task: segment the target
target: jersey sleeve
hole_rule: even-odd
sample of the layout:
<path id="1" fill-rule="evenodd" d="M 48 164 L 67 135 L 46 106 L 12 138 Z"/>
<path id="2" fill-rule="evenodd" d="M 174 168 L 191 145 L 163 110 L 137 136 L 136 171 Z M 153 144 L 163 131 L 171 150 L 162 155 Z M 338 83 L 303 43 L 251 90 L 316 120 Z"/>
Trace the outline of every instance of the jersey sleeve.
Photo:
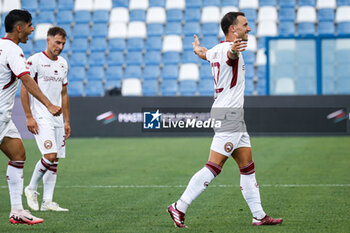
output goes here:
<path id="1" fill-rule="evenodd" d="M 16 76 L 18 78 L 19 78 L 25 74 L 29 74 L 30 73 L 29 68 L 26 63 L 26 60 L 23 53 L 22 49 L 19 47 L 14 47 L 12 51 L 8 54 L 8 64 L 11 70 Z"/>
<path id="2" fill-rule="evenodd" d="M 206 55 L 207 60 L 210 62 L 212 62 L 214 55 L 216 51 L 216 48 L 215 47 L 211 48 L 213 49 L 207 50 Z"/>
<path id="3" fill-rule="evenodd" d="M 68 85 L 68 67 L 69 69 L 67 61 L 64 59 L 63 58 L 64 64 L 64 77 L 62 85 L 64 86 Z"/>
<path id="4" fill-rule="evenodd" d="M 27 63 L 28 68 L 29 66 L 30 71 L 30 75 L 31 77 L 35 77 L 37 73 L 37 69 L 35 60 L 34 56 L 32 56 L 28 58 Z"/>

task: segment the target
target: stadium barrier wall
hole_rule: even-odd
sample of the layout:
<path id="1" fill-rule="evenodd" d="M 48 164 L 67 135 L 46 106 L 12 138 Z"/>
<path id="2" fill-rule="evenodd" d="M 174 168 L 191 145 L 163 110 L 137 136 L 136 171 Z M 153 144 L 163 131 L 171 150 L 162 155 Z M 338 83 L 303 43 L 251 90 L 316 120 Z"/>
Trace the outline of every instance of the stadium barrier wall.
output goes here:
<path id="1" fill-rule="evenodd" d="M 70 98 L 70 113 L 71 119 L 72 137 L 125 137 L 198 136 L 209 136 L 213 135 L 213 129 L 197 130 L 152 130 L 148 131 L 143 129 L 143 111 L 150 110 L 176 109 L 185 112 L 209 111 L 213 101 L 213 97 L 115 97 L 78 97 Z M 350 135 L 349 119 L 350 103 L 350 95 L 346 96 L 249 96 L 245 97 L 245 119 L 249 134 L 255 136 L 260 136 L 325 135 Z M 24 113 L 20 102 L 20 98 L 16 98 L 15 107 L 13 113 L 13 119 L 23 138 L 33 138 L 26 128 L 26 123 Z"/>

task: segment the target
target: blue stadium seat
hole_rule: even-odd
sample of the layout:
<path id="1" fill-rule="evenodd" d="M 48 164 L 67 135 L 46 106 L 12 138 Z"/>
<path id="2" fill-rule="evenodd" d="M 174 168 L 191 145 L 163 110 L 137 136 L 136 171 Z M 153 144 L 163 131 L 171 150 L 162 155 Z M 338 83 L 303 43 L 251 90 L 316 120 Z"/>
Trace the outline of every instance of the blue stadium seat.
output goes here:
<path id="1" fill-rule="evenodd" d="M 163 24 L 159 23 L 151 23 L 147 25 L 147 36 L 158 36 L 156 37 L 162 36 L 164 32 L 164 28 Z"/>
<path id="2" fill-rule="evenodd" d="M 221 5 L 221 4 L 220 0 L 204 0 L 203 3 L 203 7 L 210 6 L 215 6 L 220 7 Z"/>
<path id="3" fill-rule="evenodd" d="M 128 8 L 129 6 L 129 0 L 113 0 L 113 8 L 118 7 L 123 7 Z"/>
<path id="4" fill-rule="evenodd" d="M 250 50 L 247 50 L 242 53 L 245 63 L 250 64 L 254 64 L 255 62 L 255 57 L 256 59 L 255 52 Z"/>
<path id="5" fill-rule="evenodd" d="M 123 75 L 123 70 L 121 66 L 119 65 L 110 65 L 112 66 L 108 66 L 108 68 L 106 70 L 106 78 L 107 82 L 109 80 L 118 80 L 120 81 L 122 79 Z"/>
<path id="6" fill-rule="evenodd" d="M 86 10 L 79 10 L 75 12 L 74 19 L 75 23 L 80 24 L 87 24 L 91 22 L 91 12 Z"/>
<path id="7" fill-rule="evenodd" d="M 186 9 L 185 15 L 185 19 L 186 23 L 189 22 L 193 21 L 198 22 L 200 21 L 201 17 L 201 9 L 199 8 L 189 8 L 191 9 Z"/>
<path id="8" fill-rule="evenodd" d="M 318 34 L 321 35 L 334 35 L 335 33 L 335 27 L 333 22 L 325 21 L 320 21 L 318 25 Z"/>
<path id="9" fill-rule="evenodd" d="M 199 59 L 197 55 L 196 56 L 192 50 L 187 50 L 182 53 L 181 62 L 184 63 L 198 63 L 199 61 Z"/>
<path id="10" fill-rule="evenodd" d="M 124 53 L 121 51 L 110 51 L 108 55 L 107 60 L 109 66 L 122 65 L 124 64 Z"/>
<path id="11" fill-rule="evenodd" d="M 298 27 L 297 31 L 299 35 L 304 36 L 313 36 L 315 33 L 315 25 L 314 23 L 306 22 L 302 22 L 298 24 Z"/>
<path id="12" fill-rule="evenodd" d="M 151 36 L 147 37 L 146 41 L 146 45 L 145 46 L 147 47 L 145 47 L 147 51 L 160 51 L 162 48 L 162 38 L 160 37 L 154 36 L 150 37 Z"/>
<path id="13" fill-rule="evenodd" d="M 256 21 L 257 17 L 257 13 L 256 9 L 250 8 L 243 8 L 245 9 L 240 9 L 241 12 L 244 12 L 247 19 L 249 23 L 257 22 Z"/>
<path id="14" fill-rule="evenodd" d="M 277 6 L 277 0 L 260 0 L 259 3 L 259 7 L 268 6 L 275 6 L 273 7 Z"/>
<path id="15" fill-rule="evenodd" d="M 183 11 L 180 9 L 170 9 L 168 10 L 167 10 L 166 14 L 166 18 L 168 23 L 171 22 L 182 22 L 184 16 L 183 15 Z"/>
<path id="16" fill-rule="evenodd" d="M 163 80 L 167 80 L 171 79 L 171 80 L 175 79 L 176 80 L 178 79 L 179 73 L 178 66 L 176 65 L 164 65 L 163 69 L 162 70 L 162 78 Z"/>
<path id="17" fill-rule="evenodd" d="M 94 38 L 90 43 L 90 51 L 93 52 L 105 52 L 107 49 L 107 43 L 105 38 L 101 37 L 99 38 Z"/>
<path id="18" fill-rule="evenodd" d="M 216 23 L 203 23 L 202 26 L 202 34 L 204 37 L 209 36 L 217 36 L 219 31 L 219 27 L 221 27 Z"/>
<path id="19" fill-rule="evenodd" d="M 192 42 L 194 42 L 194 38 L 192 34 L 191 36 L 185 36 L 183 39 L 183 49 L 186 50 L 191 50 L 193 49 Z"/>
<path id="20" fill-rule="evenodd" d="M 296 14 L 294 6 L 292 7 L 281 7 L 279 11 L 279 20 L 282 21 L 292 21 L 294 24 L 294 22 L 296 18 Z"/>
<path id="21" fill-rule="evenodd" d="M 129 20 L 130 22 L 135 21 L 140 21 L 145 22 L 146 20 L 146 11 L 141 9 L 136 9 L 134 10 L 130 10 L 129 17 L 130 17 Z"/>
<path id="22" fill-rule="evenodd" d="M 266 66 L 262 65 L 261 65 L 257 67 L 257 73 L 258 79 L 266 79 Z"/>
<path id="23" fill-rule="evenodd" d="M 266 41 L 266 38 L 264 37 L 260 37 L 258 40 L 258 49 L 262 49 L 262 48 L 266 49 L 266 43 L 265 45 Z"/>
<path id="24" fill-rule="evenodd" d="M 337 81 L 336 85 L 337 93 L 338 94 L 350 94 L 350 80 L 348 76 L 346 77 L 338 78 Z"/>
<path id="25" fill-rule="evenodd" d="M 139 65 L 139 66 L 143 64 L 143 57 L 142 52 L 137 51 L 135 52 L 136 51 L 132 52 L 134 51 L 129 51 L 126 55 L 126 64 L 129 65 Z"/>
<path id="26" fill-rule="evenodd" d="M 298 5 L 299 7 L 304 6 L 310 6 L 315 7 L 316 5 L 316 0 L 298 0 Z"/>
<path id="27" fill-rule="evenodd" d="M 198 92 L 200 96 L 213 96 L 214 94 L 214 83 L 213 79 L 201 79 L 198 85 Z"/>
<path id="28" fill-rule="evenodd" d="M 191 80 L 183 80 L 182 82 L 181 80 L 179 87 L 179 91 L 181 96 L 195 96 L 197 91 L 197 83 L 195 81 Z"/>
<path id="29" fill-rule="evenodd" d="M 202 0 L 186 0 L 186 8 L 201 8 L 202 6 Z"/>
<path id="30" fill-rule="evenodd" d="M 245 83 L 245 89 L 244 94 L 248 96 L 253 94 L 254 90 L 254 84 L 253 80 L 249 79 L 251 80 L 246 80 Z"/>
<path id="31" fill-rule="evenodd" d="M 126 43 L 125 39 L 121 38 L 113 38 L 109 40 L 108 45 L 108 50 L 111 51 L 124 51 L 126 48 Z"/>
<path id="32" fill-rule="evenodd" d="M 40 14 L 41 14 L 43 10 L 53 11 L 57 8 L 56 1 L 57 0 L 40 0 L 39 2 L 39 6 Z"/>
<path id="33" fill-rule="evenodd" d="M 213 47 L 219 43 L 219 41 L 217 37 L 215 36 L 206 36 L 208 37 L 203 37 L 203 38 L 201 42 L 201 46 L 205 47 L 209 49 Z"/>
<path id="34" fill-rule="evenodd" d="M 56 21 L 58 25 L 65 24 L 71 24 L 72 21 L 73 23 L 73 14 L 71 10 L 62 10 L 57 13 Z"/>
<path id="35" fill-rule="evenodd" d="M 72 53 L 72 55 L 70 57 L 70 65 L 73 66 L 85 66 L 87 63 L 87 56 L 85 52 L 75 52 L 77 53 Z"/>
<path id="36" fill-rule="evenodd" d="M 142 52 L 142 51 L 144 48 L 144 39 L 142 38 L 129 38 L 127 41 L 127 50 L 130 51 L 135 51 Z"/>
<path id="37" fill-rule="evenodd" d="M 82 81 L 70 81 L 68 85 L 67 84 L 68 94 L 71 97 L 79 97 L 84 96 L 84 85 Z"/>
<path id="38" fill-rule="evenodd" d="M 281 21 L 278 26 L 278 34 L 281 36 L 291 36 L 295 35 L 295 25 L 294 21 Z"/>
<path id="39" fill-rule="evenodd" d="M 34 48 L 32 41 L 28 40 L 30 41 L 27 41 L 27 43 L 20 43 L 19 45 L 22 49 L 25 54 L 27 53 L 31 54 L 33 52 Z"/>
<path id="40" fill-rule="evenodd" d="M 334 9 L 328 8 L 322 8 L 318 10 L 318 20 L 319 22 L 324 21 L 329 21 L 334 22 L 335 17 L 335 13 Z"/>
<path id="41" fill-rule="evenodd" d="M 279 0 L 279 6 L 282 7 L 295 7 L 296 5 L 296 0 Z"/>
<path id="42" fill-rule="evenodd" d="M 199 22 L 189 22 L 184 25 L 183 32 L 185 36 L 190 36 L 194 34 L 199 35 L 200 33 L 200 26 Z"/>
<path id="43" fill-rule="evenodd" d="M 297 94 L 308 95 L 315 95 L 316 93 L 316 82 L 314 80 L 304 79 L 298 79 L 296 82 L 296 92 Z"/>
<path id="44" fill-rule="evenodd" d="M 160 75 L 160 70 L 159 65 L 146 65 L 143 71 L 143 79 L 146 80 L 157 80 Z"/>
<path id="45" fill-rule="evenodd" d="M 344 6 L 350 6 L 350 0 L 337 0 L 337 7 Z"/>
<path id="46" fill-rule="evenodd" d="M 221 5 L 222 7 L 229 6 L 233 6 L 238 7 L 239 5 L 239 0 L 223 0 L 221 1 Z"/>
<path id="47" fill-rule="evenodd" d="M 84 66 L 71 66 L 69 70 L 68 76 L 70 81 L 84 81 L 86 78 L 86 71 Z"/>
<path id="48" fill-rule="evenodd" d="M 245 64 L 245 73 L 246 79 L 253 79 L 255 75 L 254 64 Z"/>
<path id="49" fill-rule="evenodd" d="M 89 24 L 83 23 L 78 23 L 80 24 L 75 24 L 74 28 L 73 29 L 73 37 L 75 38 L 79 38 L 83 37 L 88 38 L 90 34 L 90 31 Z"/>
<path id="50" fill-rule="evenodd" d="M 31 12 L 33 14 L 39 7 L 39 5 L 38 0 L 24 0 L 26 1 L 22 1 L 22 8 L 27 10 Z M 2 22 L 4 22 L 3 20 Z"/>
<path id="51" fill-rule="evenodd" d="M 34 43 L 34 51 L 35 53 L 45 51 L 45 50 L 47 46 L 47 41 L 45 40 L 36 40 Z"/>
<path id="52" fill-rule="evenodd" d="M 46 11 L 42 11 L 38 14 L 37 23 L 49 23 L 54 24 L 55 20 L 55 19 L 54 15 L 52 11 L 44 10 Z"/>
<path id="53" fill-rule="evenodd" d="M 200 78 L 201 80 L 208 79 L 213 79 L 212 71 L 209 63 L 207 64 L 202 64 L 200 67 L 199 72 Z"/>
<path id="54" fill-rule="evenodd" d="M 104 23 L 104 24 L 108 23 L 109 19 L 109 11 L 105 10 L 96 10 L 93 12 L 93 16 L 92 18 L 94 23 Z"/>
<path id="55" fill-rule="evenodd" d="M 103 85 L 101 81 L 89 81 L 86 83 L 85 92 L 86 96 L 90 97 L 99 96 L 103 96 L 105 92 Z"/>
<path id="56" fill-rule="evenodd" d="M 169 22 L 171 23 L 167 23 L 165 27 L 165 35 L 182 35 L 182 26 L 181 22 Z"/>
<path id="57" fill-rule="evenodd" d="M 71 38 L 70 37 L 72 34 L 72 30 L 71 23 L 64 23 L 66 24 L 60 23 L 59 26 L 65 30 L 67 34 L 67 38 Z"/>
<path id="58" fill-rule="evenodd" d="M 148 65 L 158 65 L 160 64 L 162 60 L 160 51 L 147 51 L 149 52 L 145 53 L 145 64 Z"/>
<path id="59" fill-rule="evenodd" d="M 71 50 L 73 53 L 78 52 L 85 52 L 87 51 L 89 47 L 88 40 L 87 38 L 77 38 L 73 40 L 72 39 Z"/>
<path id="60" fill-rule="evenodd" d="M 337 26 L 337 34 L 340 35 L 349 35 L 350 33 L 350 22 L 339 22 Z"/>
<path id="61" fill-rule="evenodd" d="M 87 80 L 90 81 L 94 80 L 99 81 L 101 81 L 105 79 L 105 74 L 103 66 L 92 66 L 90 67 L 89 68 L 87 74 Z"/>
<path id="62" fill-rule="evenodd" d="M 251 29 L 252 30 L 248 33 L 252 35 L 256 35 L 257 31 L 257 28 L 256 23 L 253 22 L 249 24 L 249 25 Z"/>
<path id="63" fill-rule="evenodd" d="M 74 8 L 74 0 L 58 0 L 58 10 L 73 10 Z"/>
<path id="64" fill-rule="evenodd" d="M 110 90 L 114 88 L 121 88 L 121 80 L 107 80 L 105 83 L 105 88 L 106 90 Z"/>
<path id="65" fill-rule="evenodd" d="M 142 84 L 142 92 L 144 96 L 157 96 L 158 92 L 158 82 L 155 78 L 154 80 L 144 80 Z"/>
<path id="66" fill-rule="evenodd" d="M 149 7 L 161 7 L 165 8 L 165 0 L 149 0 Z"/>
<path id="67" fill-rule="evenodd" d="M 161 92 L 162 96 L 176 96 L 176 95 L 178 91 L 178 85 L 176 80 L 163 80 L 161 84 Z"/>
<path id="68" fill-rule="evenodd" d="M 103 66 L 106 62 L 106 57 L 104 52 L 91 52 L 89 58 L 89 65 L 92 66 Z"/>
<path id="69" fill-rule="evenodd" d="M 141 68 L 139 65 L 128 65 L 125 70 L 124 77 L 125 78 L 136 78 L 141 79 L 142 75 Z"/>
<path id="70" fill-rule="evenodd" d="M 105 23 L 94 23 L 92 27 L 91 34 L 93 38 L 100 37 L 106 38 L 108 33 L 108 25 Z"/>
<path id="71" fill-rule="evenodd" d="M 324 76 L 323 74 L 322 83 L 322 94 L 332 94 L 336 93 L 335 84 L 335 80 L 334 82 L 333 76 Z"/>
<path id="72" fill-rule="evenodd" d="M 180 54 L 179 52 L 171 51 L 169 52 L 164 52 L 163 55 L 163 63 L 167 65 L 168 64 L 175 64 L 175 65 L 179 64 L 180 60 Z"/>

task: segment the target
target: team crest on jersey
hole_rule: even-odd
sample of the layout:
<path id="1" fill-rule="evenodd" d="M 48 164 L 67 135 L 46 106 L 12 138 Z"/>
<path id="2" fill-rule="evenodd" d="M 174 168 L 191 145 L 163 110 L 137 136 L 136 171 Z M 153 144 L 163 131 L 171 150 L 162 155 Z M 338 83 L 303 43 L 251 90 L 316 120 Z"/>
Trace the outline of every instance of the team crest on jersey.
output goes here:
<path id="1" fill-rule="evenodd" d="M 44 147 L 47 149 L 51 149 L 52 147 L 52 141 L 50 140 L 46 140 L 44 143 Z"/>
<path id="2" fill-rule="evenodd" d="M 228 153 L 232 152 L 233 148 L 233 144 L 231 142 L 227 142 L 224 146 L 225 151 Z"/>

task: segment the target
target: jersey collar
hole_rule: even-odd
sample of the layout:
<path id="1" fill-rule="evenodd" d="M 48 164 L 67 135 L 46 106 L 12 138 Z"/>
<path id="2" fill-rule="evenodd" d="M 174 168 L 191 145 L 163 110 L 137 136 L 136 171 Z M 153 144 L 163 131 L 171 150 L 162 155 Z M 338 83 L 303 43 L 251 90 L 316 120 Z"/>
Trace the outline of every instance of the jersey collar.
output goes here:
<path id="1" fill-rule="evenodd" d="M 47 52 L 43 51 L 41 52 L 49 59 L 53 61 L 57 61 L 58 59 L 58 57 L 54 60 L 50 58 L 49 57 L 46 53 Z"/>

